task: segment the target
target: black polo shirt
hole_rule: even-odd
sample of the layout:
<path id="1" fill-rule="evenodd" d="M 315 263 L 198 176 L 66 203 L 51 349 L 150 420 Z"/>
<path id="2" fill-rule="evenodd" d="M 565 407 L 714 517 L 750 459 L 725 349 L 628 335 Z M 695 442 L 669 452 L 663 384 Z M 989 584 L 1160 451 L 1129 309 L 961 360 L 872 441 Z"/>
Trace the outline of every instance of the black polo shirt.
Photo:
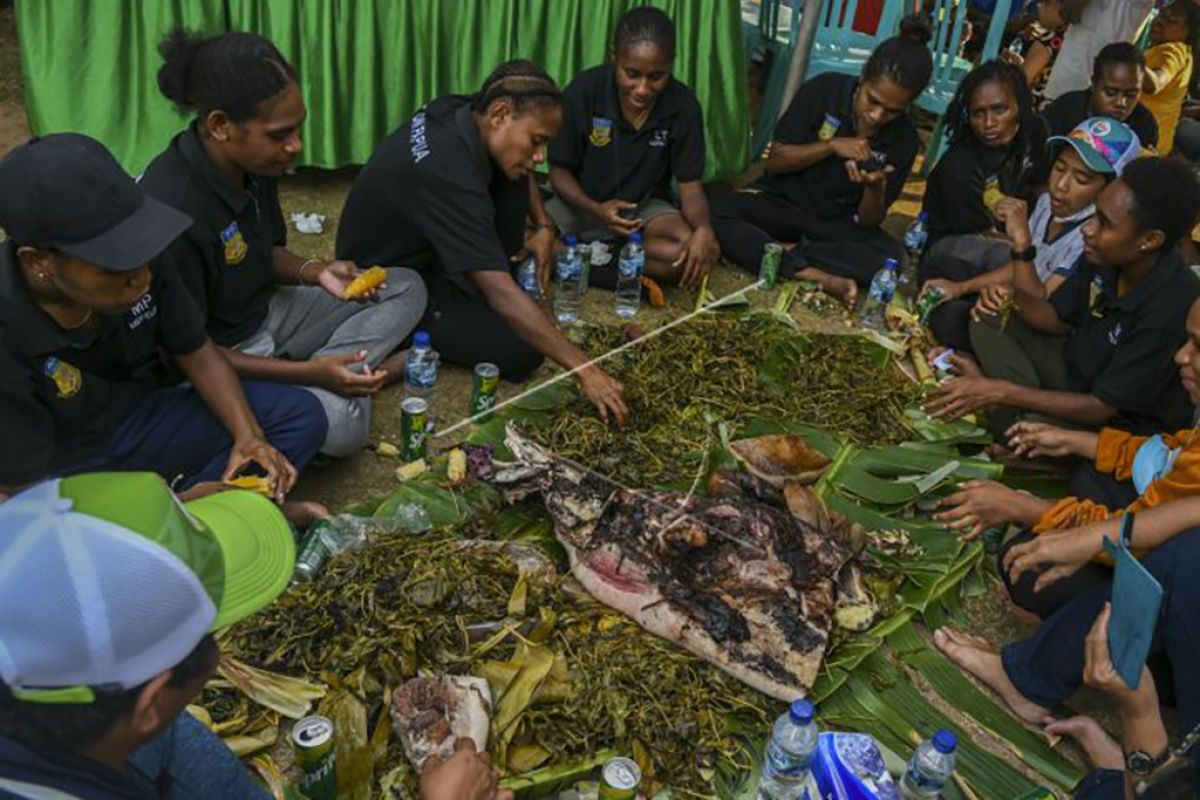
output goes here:
<path id="1" fill-rule="evenodd" d="M 219 344 L 232 347 L 256 333 L 267 316 L 269 300 L 276 284 L 274 272 L 274 247 L 286 246 L 287 230 L 278 197 L 277 181 L 268 177 L 248 176 L 244 187 L 233 187 L 215 168 L 204 153 L 195 123 L 174 137 L 167 149 L 153 160 L 140 180 L 142 188 L 150 195 L 190 215 L 194 224 L 156 259 L 156 264 L 167 265 L 179 275 L 204 315 L 210 336 Z"/>
<path id="2" fill-rule="evenodd" d="M 802 85 L 775 129 L 773 143 L 804 145 L 839 137 L 854 137 L 855 131 L 853 102 L 858 86 L 858 78 L 826 72 Z M 836 219 L 853 217 L 862 198 L 862 188 L 850 180 L 843 160 L 832 155 L 798 172 L 765 176 L 758 181 L 757 187 L 782 196 L 819 219 Z M 885 193 L 885 205 L 890 206 L 900 196 L 919 148 L 919 140 L 915 126 L 907 115 L 902 115 L 877 131 L 870 139 L 872 150 L 884 153 L 895 172 L 889 177 Z"/>
<path id="3" fill-rule="evenodd" d="M 201 315 L 177 276 L 163 267 L 154 268 L 150 290 L 124 315 L 94 317 L 90 324 L 76 331 L 64 331 L 36 305 L 22 277 L 12 244 L 0 245 L 0 452 L 21 456 L 0 460 L 0 485 L 23 485 L 81 465 L 104 445 L 148 390 L 159 387 L 168 374 L 162 354 L 186 354 L 197 350 L 207 339 Z"/>
<path id="4" fill-rule="evenodd" d="M 74 797 L 83 800 L 154 800 L 161 796 L 149 780 L 131 766 L 121 772 L 101 763 L 72 752 L 53 749 L 35 749 L 11 737 L 0 737 L 0 799 L 35 797 Z M 46 793 L 40 796 L 35 793 L 39 788 Z"/>
<path id="5" fill-rule="evenodd" d="M 1048 127 L 1048 133 L 1052 136 L 1065 136 L 1085 120 L 1094 116 L 1090 108 L 1091 88 L 1066 93 L 1055 99 L 1041 113 Z M 1151 112 L 1139 102 L 1125 122 L 1136 134 L 1143 148 L 1157 148 L 1159 134 L 1157 122 Z M 1044 183 L 1048 180 L 1057 149 L 1044 149 L 1035 169 L 1032 180 L 1034 184 Z"/>
<path id="6" fill-rule="evenodd" d="M 1179 379 L 1173 356 L 1186 339 L 1186 319 L 1192 303 L 1200 294 L 1200 282 L 1173 249 L 1158 261 L 1141 284 L 1118 299 L 1116 273 L 1109 269 L 1094 267 L 1082 261 L 1050 298 L 1059 317 L 1074 328 L 1066 347 L 1068 377 L 1072 390 L 1092 395 L 1118 409 L 1115 426 L 1138 432 L 1176 431 L 1190 426 L 1194 409 Z"/>
<path id="7" fill-rule="evenodd" d="M 341 214 L 336 242 L 337 255 L 364 265 L 405 266 L 419 270 L 428 284 L 432 278 L 448 280 L 473 292 L 464 276 L 469 272 L 510 271 L 508 257 L 522 246 L 529 205 L 529 179 L 511 180 L 493 164 L 478 133 L 468 96 L 444 96 L 431 102 L 377 147 L 355 180 Z"/>
<path id="8" fill-rule="evenodd" d="M 704 122 L 700 106 L 691 88 L 671 76 L 641 128 L 635 129 L 621 111 L 613 64 L 582 71 L 564 90 L 564 120 L 558 135 L 549 146 L 549 163 L 572 171 L 588 198 L 600 203 L 615 198 L 637 203 L 653 197 L 668 199 L 671 177 L 683 183 L 702 179 L 705 162 Z"/>
<path id="9" fill-rule="evenodd" d="M 1014 147 L 1002 148 L 986 147 L 968 132 L 951 146 L 938 161 L 928 177 L 923 208 L 929 215 L 930 243 L 945 235 L 983 233 L 994 229 L 996 221 L 982 199 L 986 185 L 993 176 L 998 179 L 1001 191 L 1006 195 L 1030 200 L 1031 177 L 1036 155 L 1044 149 L 1046 136 L 1044 123 L 1039 119 L 1028 151 L 1021 151 Z"/>

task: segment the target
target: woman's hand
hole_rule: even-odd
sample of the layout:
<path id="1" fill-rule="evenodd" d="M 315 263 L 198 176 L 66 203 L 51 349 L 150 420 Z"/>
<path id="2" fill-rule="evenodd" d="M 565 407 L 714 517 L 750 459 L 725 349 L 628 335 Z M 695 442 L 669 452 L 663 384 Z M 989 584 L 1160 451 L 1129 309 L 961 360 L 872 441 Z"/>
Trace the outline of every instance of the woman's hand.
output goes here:
<path id="1" fill-rule="evenodd" d="M 977 410 L 1002 403 L 1004 382 L 986 377 L 965 376 L 952 378 L 929 389 L 934 397 L 926 402 L 926 411 L 932 416 L 944 421 L 951 422 Z"/>
<path id="2" fill-rule="evenodd" d="M 867 161 L 871 156 L 871 147 L 868 139 L 856 137 L 836 137 L 829 141 L 830 148 L 834 155 L 841 159 L 849 161 Z"/>
<path id="3" fill-rule="evenodd" d="M 349 284 L 361 273 L 353 262 L 346 260 L 339 260 L 328 263 L 317 275 L 316 284 L 337 300 L 345 300 L 345 292 Z M 371 290 L 355 300 L 362 303 L 377 299 L 380 286 Z"/>
<path id="4" fill-rule="evenodd" d="M 254 435 L 235 440 L 232 446 L 225 470 L 222 475 L 222 481 L 228 481 L 237 476 L 249 465 L 254 464 L 261 468 L 266 474 L 272 497 L 278 502 L 282 502 L 295 483 L 299 472 L 284 455 L 259 435 Z"/>
<path id="5" fill-rule="evenodd" d="M 311 383 L 343 397 L 352 397 L 373 396 L 382 388 L 388 372 L 383 369 L 372 371 L 366 363 L 367 351 L 363 350 L 353 353 L 319 356 L 315 357 L 309 362 L 312 373 Z M 362 364 L 360 373 L 350 368 L 353 364 Z"/>
<path id="6" fill-rule="evenodd" d="M 1029 541 L 1014 545 L 1006 552 L 1002 566 L 1008 573 L 1011 582 L 1016 583 L 1025 572 L 1040 572 L 1032 590 L 1036 593 L 1055 582 L 1073 574 L 1091 561 L 1102 549 L 1102 529 L 1097 525 L 1042 533 Z"/>
<path id="7" fill-rule="evenodd" d="M 971 312 L 972 317 L 977 321 L 984 316 L 999 316 L 1009 298 L 1013 296 L 1012 286 L 1002 284 L 982 287 L 979 298 Z"/>
<path id="8" fill-rule="evenodd" d="M 1085 685 L 1099 690 L 1113 698 L 1126 714 L 1136 716 L 1148 713 L 1158 713 L 1159 703 L 1155 682 L 1149 669 L 1144 664 L 1137 689 L 1130 689 L 1119 674 L 1112 662 L 1108 641 L 1108 624 L 1111 617 L 1111 603 L 1106 602 L 1085 639 L 1085 659 L 1083 678 Z"/>
<path id="9" fill-rule="evenodd" d="M 597 366 L 590 366 L 577 373 L 581 389 L 585 396 L 596 408 L 602 420 L 608 422 L 611 416 L 619 426 L 624 426 L 628 416 L 628 410 L 623 399 L 624 386 Z"/>
<path id="10" fill-rule="evenodd" d="M 1083 456 L 1088 455 L 1082 446 L 1081 438 L 1096 436 L 1087 432 L 1071 431 L 1048 424 L 1029 422 L 1018 422 L 1009 429 L 1006 434 L 1009 440 L 1009 447 L 1017 455 L 1033 459 L 1042 457 L 1061 458 L 1074 455 Z"/>
<path id="11" fill-rule="evenodd" d="M 1014 250 L 1023 250 L 1028 248 L 1032 242 L 1032 238 L 1029 228 L 1028 206 L 1024 201 L 1014 197 L 1005 196 L 997 202 L 994 212 L 995 218 L 1005 226 L 1005 232 Z"/>
<path id="12" fill-rule="evenodd" d="M 498 774 L 492 766 L 488 755 L 476 752 L 474 741 L 466 736 L 457 741 L 455 754 L 444 761 L 434 755 L 425 764 L 420 777 L 419 789 L 421 800 L 513 800 L 512 792 L 498 790 Z"/>
<path id="13" fill-rule="evenodd" d="M 934 515 L 934 519 L 941 521 L 945 528 L 961 532 L 963 540 L 973 540 L 988 529 L 1014 520 L 1014 511 L 1024 499 L 1019 492 L 992 481 L 972 480 L 963 485 L 961 490 L 942 499 L 938 506 L 949 509 Z"/>
<path id="14" fill-rule="evenodd" d="M 945 279 L 935 278 L 927 280 L 922 286 L 920 294 L 922 296 L 932 289 L 937 288 L 941 289 L 944 297 L 944 301 L 948 301 L 959 298 L 966 293 L 966 288 L 962 283 Z"/>
<path id="15" fill-rule="evenodd" d="M 856 161 L 848 160 L 845 165 L 849 179 L 853 183 L 868 188 L 882 188 L 886 186 L 887 178 L 896 171 L 891 165 L 887 165 L 883 169 L 869 172 L 863 171 Z"/>
<path id="16" fill-rule="evenodd" d="M 614 198 L 599 204 L 596 215 L 617 235 L 626 236 L 639 229 L 643 224 L 643 220 L 639 218 L 630 219 L 622 216 L 622 211 L 637 210 L 637 204 L 627 201 Z"/>
<path id="17" fill-rule="evenodd" d="M 698 284 L 710 271 L 719 254 L 719 249 L 714 232 L 709 226 L 694 229 L 681 249 L 680 254 L 672 266 L 683 267 L 679 285 L 684 288 Z"/>
<path id="18" fill-rule="evenodd" d="M 525 246 L 509 260 L 516 265 L 522 262 L 531 254 L 534 256 L 539 286 L 544 297 L 548 295 L 553 275 L 556 253 L 557 235 L 552 227 L 541 227 L 525 237 Z"/>

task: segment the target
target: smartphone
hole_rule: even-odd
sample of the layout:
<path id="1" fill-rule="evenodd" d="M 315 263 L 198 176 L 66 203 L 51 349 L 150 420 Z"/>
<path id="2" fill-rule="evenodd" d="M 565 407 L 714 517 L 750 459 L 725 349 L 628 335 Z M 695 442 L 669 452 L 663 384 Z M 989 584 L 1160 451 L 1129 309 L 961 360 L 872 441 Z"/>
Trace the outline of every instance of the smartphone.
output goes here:
<path id="1" fill-rule="evenodd" d="M 881 171 L 885 169 L 887 165 L 887 157 L 885 153 L 872 150 L 870 158 L 857 162 L 857 166 L 860 171 L 866 173 L 872 173 Z"/>

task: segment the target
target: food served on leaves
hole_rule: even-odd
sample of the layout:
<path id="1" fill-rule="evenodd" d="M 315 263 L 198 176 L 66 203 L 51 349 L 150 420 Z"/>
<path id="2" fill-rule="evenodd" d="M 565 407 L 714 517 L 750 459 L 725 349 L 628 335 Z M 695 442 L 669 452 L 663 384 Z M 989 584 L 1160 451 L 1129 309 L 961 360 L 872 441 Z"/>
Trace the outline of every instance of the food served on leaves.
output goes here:
<path id="1" fill-rule="evenodd" d="M 394 728 L 399 734 L 407 758 L 419 771 L 430 757 L 450 758 L 461 738 L 473 739 L 477 752 L 486 752 L 492 699 L 487 680 L 466 676 L 441 676 L 437 677 L 419 677 L 408 681 L 393 692 L 391 699 L 391 712 Z"/>

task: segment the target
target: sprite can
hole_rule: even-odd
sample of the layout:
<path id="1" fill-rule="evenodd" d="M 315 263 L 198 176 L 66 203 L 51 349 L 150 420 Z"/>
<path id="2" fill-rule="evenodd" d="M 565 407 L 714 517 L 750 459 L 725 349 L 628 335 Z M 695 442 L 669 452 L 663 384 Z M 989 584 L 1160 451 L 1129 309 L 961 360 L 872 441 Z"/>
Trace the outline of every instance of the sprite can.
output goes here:
<path id="1" fill-rule="evenodd" d="M 618 757 L 609 760 L 603 766 L 601 773 L 601 780 L 598 797 L 602 800 L 632 800 L 637 797 L 638 791 L 642 778 L 641 770 L 631 758 Z"/>
<path id="2" fill-rule="evenodd" d="M 401 407 L 401 458 L 408 463 L 425 457 L 427 427 L 429 415 L 429 404 L 425 399 L 417 397 L 408 397 L 403 400 Z"/>
<path id="3" fill-rule="evenodd" d="M 764 246 L 762 258 L 758 277 L 761 284 L 761 289 L 774 289 L 777 283 L 783 252 L 783 245 L 771 241 Z"/>
<path id="4" fill-rule="evenodd" d="M 319 519 L 312 523 L 301 541 L 295 564 L 294 578 L 295 582 L 310 582 L 315 579 L 331 554 L 330 548 L 324 533 L 331 526 L 331 522 L 327 519 Z"/>
<path id="5" fill-rule="evenodd" d="M 944 291 L 939 286 L 933 286 L 928 289 L 918 298 L 916 310 L 918 318 L 921 323 L 926 323 L 932 311 L 942 303 L 945 297 Z"/>
<path id="6" fill-rule="evenodd" d="M 300 720 L 294 725 L 291 735 L 297 764 L 301 771 L 299 790 L 307 800 L 336 800 L 338 793 L 335 767 L 334 728 L 332 721 L 326 717 L 313 715 Z"/>
<path id="7" fill-rule="evenodd" d="M 486 362 L 476 364 L 473 373 L 473 390 L 470 405 L 470 416 L 476 418 L 476 422 L 486 422 L 491 419 L 491 410 L 495 403 L 495 395 L 499 380 L 499 370 L 497 365 Z"/>

